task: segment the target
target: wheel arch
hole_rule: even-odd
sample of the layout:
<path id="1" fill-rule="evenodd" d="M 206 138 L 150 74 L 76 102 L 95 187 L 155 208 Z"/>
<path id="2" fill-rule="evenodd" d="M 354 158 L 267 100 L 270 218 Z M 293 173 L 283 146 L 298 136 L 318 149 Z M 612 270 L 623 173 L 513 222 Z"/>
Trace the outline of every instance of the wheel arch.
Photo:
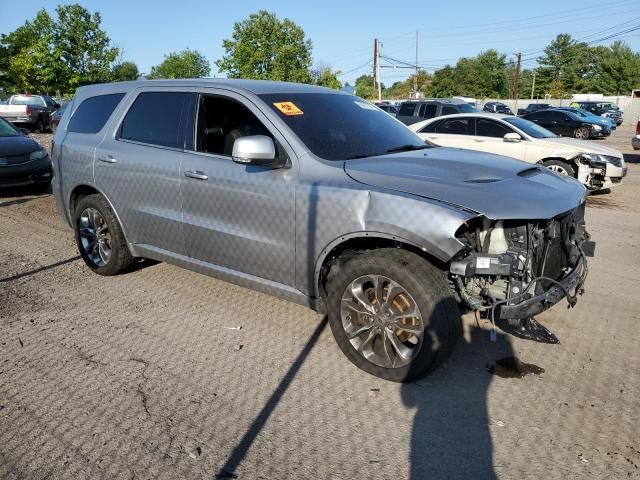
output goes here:
<path id="1" fill-rule="evenodd" d="M 312 296 L 324 298 L 326 294 L 324 286 L 329 269 L 335 264 L 336 260 L 351 252 L 355 253 L 383 248 L 396 248 L 409 251 L 425 259 L 442 271 L 446 271 L 446 263 L 430 252 L 427 248 L 400 236 L 373 231 L 362 231 L 343 235 L 335 239 L 325 247 L 317 258 L 313 275 Z"/>
<path id="2" fill-rule="evenodd" d="M 73 228 L 73 217 L 76 206 L 81 199 L 90 195 L 97 194 L 103 197 L 108 204 L 115 216 L 119 224 L 126 241 L 129 244 L 127 232 L 119 215 L 113 204 L 106 194 L 94 185 L 87 183 L 79 183 L 70 191 L 65 205 L 67 209 L 69 222 Z"/>
<path id="3" fill-rule="evenodd" d="M 578 169 L 578 165 L 576 161 L 576 157 L 572 158 L 567 158 L 559 156 L 549 156 L 551 157 L 546 157 L 541 160 L 537 163 L 544 166 L 545 162 L 553 160 L 563 162 L 573 167 L 576 173 L 577 173 Z"/>

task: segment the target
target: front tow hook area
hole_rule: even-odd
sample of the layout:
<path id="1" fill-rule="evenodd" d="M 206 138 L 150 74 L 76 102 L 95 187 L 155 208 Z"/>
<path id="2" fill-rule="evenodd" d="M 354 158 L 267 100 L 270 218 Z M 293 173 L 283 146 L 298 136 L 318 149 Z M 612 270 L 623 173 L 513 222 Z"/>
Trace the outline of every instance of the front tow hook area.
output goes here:
<path id="1" fill-rule="evenodd" d="M 556 335 L 540 323 L 533 317 L 527 317 L 529 318 L 513 319 L 499 319 L 496 323 L 502 330 L 517 337 L 542 343 L 551 344 L 559 344 L 560 342 Z"/>

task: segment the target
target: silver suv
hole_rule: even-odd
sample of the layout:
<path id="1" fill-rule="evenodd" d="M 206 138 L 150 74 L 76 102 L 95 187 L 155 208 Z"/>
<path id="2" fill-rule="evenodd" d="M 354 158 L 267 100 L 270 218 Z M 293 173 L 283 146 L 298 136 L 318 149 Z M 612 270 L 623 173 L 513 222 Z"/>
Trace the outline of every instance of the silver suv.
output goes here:
<path id="1" fill-rule="evenodd" d="M 55 175 L 53 188 L 60 212 L 73 228 L 82 258 L 96 274 L 113 275 L 131 268 L 136 258 L 149 258 L 174 264 L 281 297 L 327 313 L 337 343 L 352 362 L 365 371 L 392 381 L 409 381 L 442 364 L 460 336 L 460 307 L 476 310 L 503 329 L 526 338 L 554 343 L 558 339 L 532 317 L 566 297 L 573 305 L 586 277 L 586 256 L 593 247 L 583 226 L 585 189 L 573 179 L 557 175 L 546 169 L 503 157 L 449 148 L 433 148 L 397 120 L 360 98 L 319 87 L 285 83 L 223 80 L 134 81 L 82 87 L 66 110 L 54 138 L 53 159 Z"/>

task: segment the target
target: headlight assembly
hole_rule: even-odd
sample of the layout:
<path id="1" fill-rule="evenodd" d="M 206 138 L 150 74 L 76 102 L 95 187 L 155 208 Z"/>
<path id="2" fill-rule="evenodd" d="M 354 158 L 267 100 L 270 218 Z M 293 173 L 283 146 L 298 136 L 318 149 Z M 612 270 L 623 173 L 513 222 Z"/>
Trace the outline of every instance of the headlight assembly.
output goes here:
<path id="1" fill-rule="evenodd" d="M 47 156 L 47 152 L 43 149 L 42 149 L 34 151 L 30 155 L 30 161 L 39 160 L 44 158 Z"/>
<path id="2" fill-rule="evenodd" d="M 592 129 L 598 131 L 602 130 L 602 127 L 598 125 L 592 125 Z"/>

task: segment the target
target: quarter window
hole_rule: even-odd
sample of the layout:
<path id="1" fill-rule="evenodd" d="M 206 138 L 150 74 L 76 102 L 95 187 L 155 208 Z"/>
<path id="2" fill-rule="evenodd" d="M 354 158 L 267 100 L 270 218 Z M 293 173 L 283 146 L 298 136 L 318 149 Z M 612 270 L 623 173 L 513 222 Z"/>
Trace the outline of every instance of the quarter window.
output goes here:
<path id="1" fill-rule="evenodd" d="M 113 112 L 123 97 L 125 93 L 117 93 L 91 97 L 84 100 L 75 111 L 69 122 L 67 130 L 70 132 L 83 133 L 97 133 L 102 129 Z"/>
<path id="2" fill-rule="evenodd" d="M 401 105 L 398 116 L 413 116 L 413 115 L 416 105 L 415 103 L 405 103 Z"/>
<path id="3" fill-rule="evenodd" d="M 426 105 L 422 118 L 428 119 L 433 118 L 437 116 L 437 105 L 435 104 L 426 104 Z"/>
<path id="4" fill-rule="evenodd" d="M 154 145 L 176 148 L 182 148 L 181 122 L 182 112 L 189 100 L 194 98 L 194 94 L 183 92 L 143 92 L 136 99 L 125 116 L 121 126 L 119 138 Z"/>
<path id="5" fill-rule="evenodd" d="M 459 113 L 457 109 L 454 107 L 448 105 L 444 105 L 442 109 L 442 115 L 449 115 Z"/>

